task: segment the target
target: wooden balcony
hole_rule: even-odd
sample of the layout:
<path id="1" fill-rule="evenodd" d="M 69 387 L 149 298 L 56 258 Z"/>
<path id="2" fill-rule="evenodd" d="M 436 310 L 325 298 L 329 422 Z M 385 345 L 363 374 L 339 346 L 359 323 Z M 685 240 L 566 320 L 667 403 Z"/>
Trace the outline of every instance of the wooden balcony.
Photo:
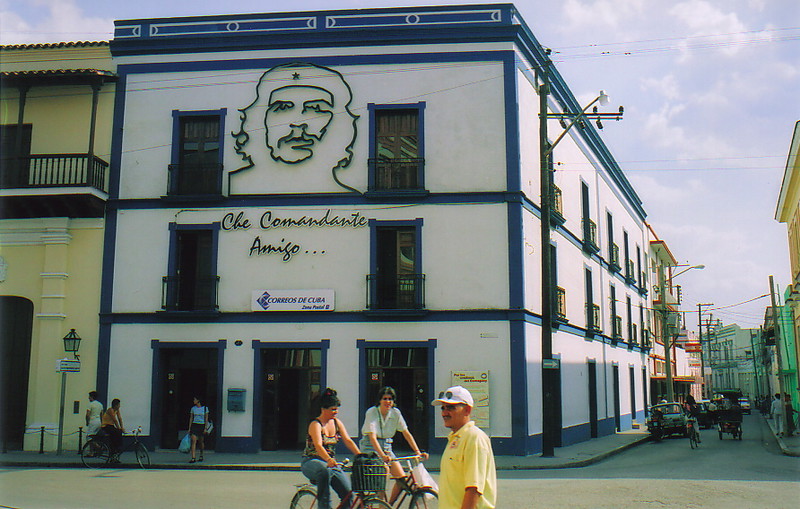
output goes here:
<path id="1" fill-rule="evenodd" d="M 3 204 L 0 214 L 2 218 L 56 217 L 103 217 L 108 189 L 108 163 L 96 156 L 77 154 L 39 154 L 0 160 L 0 190 L 2 190 Z"/>

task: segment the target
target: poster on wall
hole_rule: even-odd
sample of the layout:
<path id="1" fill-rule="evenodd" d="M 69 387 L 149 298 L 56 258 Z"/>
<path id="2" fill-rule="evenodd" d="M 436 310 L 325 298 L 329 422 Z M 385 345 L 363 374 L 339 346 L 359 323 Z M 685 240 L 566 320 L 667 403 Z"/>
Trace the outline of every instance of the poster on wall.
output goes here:
<path id="1" fill-rule="evenodd" d="M 475 406 L 472 413 L 472 418 L 478 427 L 483 428 L 490 428 L 490 406 L 489 371 L 453 371 L 451 374 L 451 385 L 460 385 L 466 388 L 472 394 Z"/>
<path id="2" fill-rule="evenodd" d="M 316 289 L 314 290 L 257 290 L 252 292 L 251 311 L 334 311 L 334 289 Z"/>

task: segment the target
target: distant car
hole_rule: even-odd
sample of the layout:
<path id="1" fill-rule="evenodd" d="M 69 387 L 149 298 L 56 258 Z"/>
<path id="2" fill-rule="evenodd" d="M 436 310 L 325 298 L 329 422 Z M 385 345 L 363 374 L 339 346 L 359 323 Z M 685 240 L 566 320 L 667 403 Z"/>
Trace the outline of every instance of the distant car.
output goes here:
<path id="1" fill-rule="evenodd" d="M 647 421 L 648 430 L 653 434 L 654 425 L 656 420 L 655 415 L 656 413 L 660 414 L 660 435 L 665 437 L 674 434 L 680 434 L 686 437 L 687 427 L 687 417 L 681 404 L 676 402 L 671 403 L 663 403 L 650 407 L 650 415 Z"/>
<path id="2" fill-rule="evenodd" d="M 738 401 L 740 407 L 742 412 L 743 413 L 747 414 L 751 414 L 751 405 L 749 399 L 745 397 L 741 397 Z"/>
<path id="3" fill-rule="evenodd" d="M 715 423 L 715 416 L 713 412 L 709 408 L 710 401 L 706 400 L 702 400 L 697 403 L 697 411 L 696 416 L 698 424 L 701 429 L 707 429 L 712 427 Z"/>

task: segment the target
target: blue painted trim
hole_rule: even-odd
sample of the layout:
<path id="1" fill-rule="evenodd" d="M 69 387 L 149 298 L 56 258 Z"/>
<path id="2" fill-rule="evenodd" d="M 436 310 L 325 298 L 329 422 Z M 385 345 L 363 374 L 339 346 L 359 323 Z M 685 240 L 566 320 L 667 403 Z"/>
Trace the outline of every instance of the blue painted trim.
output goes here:
<path id="1" fill-rule="evenodd" d="M 224 355 L 228 340 L 223 339 L 205 342 L 172 342 L 155 339 L 151 341 L 151 350 L 153 350 L 151 380 L 150 434 L 156 442 L 160 442 L 161 430 L 160 417 L 162 413 L 162 376 L 160 362 L 160 350 L 165 348 L 178 349 L 201 348 L 217 349 L 217 388 L 216 401 L 218 409 L 215 419 L 215 427 L 220 438 L 224 418 L 224 414 L 222 406 L 223 398 L 224 372 Z M 217 448 L 218 452 L 226 452 Z"/>
<path id="2" fill-rule="evenodd" d="M 327 360 L 330 340 L 324 339 L 319 341 L 299 342 L 270 342 L 258 340 L 252 340 L 251 346 L 254 352 L 253 367 L 253 412 L 251 437 L 242 440 L 241 447 L 251 447 L 243 452 L 255 453 L 261 451 L 262 431 L 261 426 L 263 402 L 261 375 L 263 376 L 262 351 L 268 349 L 291 349 L 295 348 L 312 349 L 320 349 L 321 355 L 320 386 L 327 387 Z"/>
<path id="3" fill-rule="evenodd" d="M 510 340 L 510 345 L 509 349 L 510 359 L 511 399 L 511 417 L 512 441 L 515 445 L 515 449 L 527 455 L 530 451 L 526 447 L 525 439 L 528 435 L 529 425 L 528 411 L 529 405 L 529 387 L 527 374 L 526 339 L 525 323 L 519 319 L 509 322 Z"/>
<path id="4" fill-rule="evenodd" d="M 181 231 L 211 231 L 212 236 L 211 257 L 211 268 L 214 274 L 218 274 L 218 260 L 219 232 L 221 228 L 221 222 L 215 222 L 204 224 L 181 224 L 170 221 L 168 228 L 170 233 L 168 265 L 168 276 L 177 276 L 177 253 L 178 249 L 177 234 Z"/>

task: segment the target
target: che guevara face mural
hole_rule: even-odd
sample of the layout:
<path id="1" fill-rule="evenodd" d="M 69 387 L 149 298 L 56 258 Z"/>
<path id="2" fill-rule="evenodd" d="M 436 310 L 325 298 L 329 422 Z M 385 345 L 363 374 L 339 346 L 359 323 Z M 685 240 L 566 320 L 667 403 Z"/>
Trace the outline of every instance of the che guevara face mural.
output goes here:
<path id="1" fill-rule="evenodd" d="M 253 168 L 266 167 L 269 161 L 282 165 L 301 167 L 308 164 L 328 164 L 332 177 L 337 184 L 351 191 L 356 191 L 338 180 L 337 171 L 348 166 L 353 158 L 352 148 L 356 138 L 356 122 L 359 117 L 351 112 L 352 91 L 340 73 L 328 68 L 307 63 L 280 64 L 266 71 L 257 82 L 255 100 L 248 106 L 240 110 L 240 131 L 232 134 L 235 139 L 235 150 L 246 164 L 235 172 Z"/>

